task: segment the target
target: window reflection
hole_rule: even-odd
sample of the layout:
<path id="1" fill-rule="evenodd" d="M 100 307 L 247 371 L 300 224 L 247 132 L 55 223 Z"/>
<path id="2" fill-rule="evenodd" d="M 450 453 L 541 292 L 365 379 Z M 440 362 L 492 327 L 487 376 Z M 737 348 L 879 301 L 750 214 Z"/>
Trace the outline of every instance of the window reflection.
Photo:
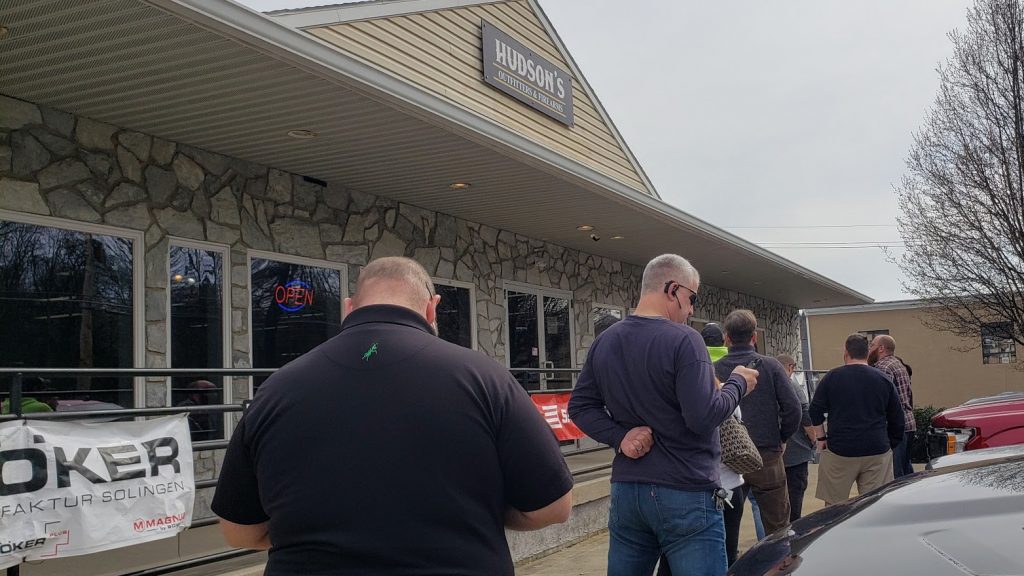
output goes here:
<path id="1" fill-rule="evenodd" d="M 278 368 L 314 348 L 340 332 L 341 316 L 341 272 L 336 269 L 254 258 L 251 263 L 253 361 L 256 368 Z M 256 379 L 257 386 L 264 379 Z"/>
<path id="2" fill-rule="evenodd" d="M 169 255 L 169 278 L 171 313 L 170 320 L 171 342 L 171 366 L 177 368 L 221 368 L 224 362 L 223 301 L 224 278 L 222 253 L 213 251 L 172 245 Z M 172 377 L 172 406 L 198 406 L 224 403 L 224 378 Z M 191 412 L 188 419 L 193 441 L 220 439 L 224 437 L 224 417 L 220 414 Z"/>
<path id="3" fill-rule="evenodd" d="M 133 242 L 124 238 L 0 220 L 0 343 L 0 365 L 7 367 L 125 368 L 133 366 Z M 33 379 L 26 384 L 32 395 L 28 397 L 57 411 L 128 407 L 133 406 L 133 388 L 131 378 L 80 378 Z M 0 386 L 0 393 L 8 394 L 11 379 L 5 379 Z"/>
<path id="4" fill-rule="evenodd" d="M 595 338 L 605 331 L 609 327 L 623 318 L 623 312 L 619 309 L 596 305 L 592 308 L 591 317 L 592 324 L 594 328 L 594 334 Z"/>
<path id="5" fill-rule="evenodd" d="M 544 297 L 544 304 L 545 308 L 544 317 L 545 367 L 560 368 L 572 368 L 571 318 L 569 300 L 564 298 L 550 297 Z M 546 389 L 566 389 L 572 387 L 572 376 L 567 373 L 548 373 Z"/>
<path id="6" fill-rule="evenodd" d="M 435 288 L 441 299 L 437 309 L 437 322 L 439 336 L 445 340 L 467 348 L 472 348 L 472 321 L 471 292 L 468 288 L 437 284 Z"/>

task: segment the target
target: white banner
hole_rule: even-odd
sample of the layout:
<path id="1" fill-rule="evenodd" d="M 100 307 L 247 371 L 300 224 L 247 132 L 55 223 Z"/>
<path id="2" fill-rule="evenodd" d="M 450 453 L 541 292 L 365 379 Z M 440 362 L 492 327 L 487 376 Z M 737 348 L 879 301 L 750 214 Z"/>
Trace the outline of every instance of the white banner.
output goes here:
<path id="1" fill-rule="evenodd" d="M 0 570 L 27 560 L 41 560 L 86 554 L 173 536 L 191 524 L 195 491 L 192 448 L 186 414 L 144 421 L 83 423 L 31 420 L 0 423 Z"/>

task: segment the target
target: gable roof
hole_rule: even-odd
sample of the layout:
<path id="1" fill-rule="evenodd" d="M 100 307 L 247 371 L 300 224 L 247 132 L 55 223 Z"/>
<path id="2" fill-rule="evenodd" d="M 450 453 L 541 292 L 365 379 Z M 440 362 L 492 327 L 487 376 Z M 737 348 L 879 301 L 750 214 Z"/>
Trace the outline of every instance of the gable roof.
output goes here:
<path id="1" fill-rule="evenodd" d="M 278 22 L 307 32 L 421 87 L 454 101 L 487 119 L 519 131 L 550 149 L 579 161 L 636 190 L 656 198 L 660 197 L 536 0 L 381 0 L 276 11 L 266 13 Z M 574 127 L 567 128 L 483 84 L 479 26 L 485 18 L 560 67 L 567 68 L 574 81 L 574 104 L 578 121 Z M 462 84 L 458 90 L 450 90 L 451 83 Z"/>

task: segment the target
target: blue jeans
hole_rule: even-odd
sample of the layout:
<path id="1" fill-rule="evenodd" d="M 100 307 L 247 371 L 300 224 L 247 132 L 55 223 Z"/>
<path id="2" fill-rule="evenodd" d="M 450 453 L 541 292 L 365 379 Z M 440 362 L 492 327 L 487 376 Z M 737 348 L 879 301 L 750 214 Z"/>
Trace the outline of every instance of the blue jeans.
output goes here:
<path id="1" fill-rule="evenodd" d="M 649 484 L 618 482 L 611 484 L 609 519 L 610 539 L 608 557 L 608 576 L 650 576 L 661 553 L 666 556 L 673 576 L 725 576 L 727 569 L 725 546 L 725 534 L 722 511 L 716 509 L 711 491 L 688 492 Z"/>
<path id="2" fill-rule="evenodd" d="M 911 444 L 915 432 L 905 432 L 902 442 L 893 449 L 893 464 L 894 478 L 898 478 L 905 475 L 913 474 L 914 472 L 911 461 Z"/>
<path id="3" fill-rule="evenodd" d="M 748 492 L 748 498 L 751 503 L 751 510 L 754 522 L 756 536 L 759 541 L 765 538 L 765 529 L 761 517 L 760 508 L 752 492 Z"/>

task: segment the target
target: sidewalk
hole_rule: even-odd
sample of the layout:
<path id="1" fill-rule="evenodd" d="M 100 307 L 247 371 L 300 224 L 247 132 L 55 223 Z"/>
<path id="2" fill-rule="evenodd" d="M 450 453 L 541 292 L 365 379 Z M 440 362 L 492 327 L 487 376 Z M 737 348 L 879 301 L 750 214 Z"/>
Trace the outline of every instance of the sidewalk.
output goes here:
<path id="1" fill-rule="evenodd" d="M 518 566 L 516 572 L 517 576 L 605 576 L 607 567 L 608 533 L 605 531 L 575 545 L 553 554 L 526 564 Z M 823 502 L 814 498 L 814 490 L 817 484 L 817 464 L 810 464 L 809 469 L 808 488 L 804 495 L 803 514 L 807 515 L 823 508 Z M 741 526 L 739 550 L 741 554 L 757 541 L 748 501 Z"/>

